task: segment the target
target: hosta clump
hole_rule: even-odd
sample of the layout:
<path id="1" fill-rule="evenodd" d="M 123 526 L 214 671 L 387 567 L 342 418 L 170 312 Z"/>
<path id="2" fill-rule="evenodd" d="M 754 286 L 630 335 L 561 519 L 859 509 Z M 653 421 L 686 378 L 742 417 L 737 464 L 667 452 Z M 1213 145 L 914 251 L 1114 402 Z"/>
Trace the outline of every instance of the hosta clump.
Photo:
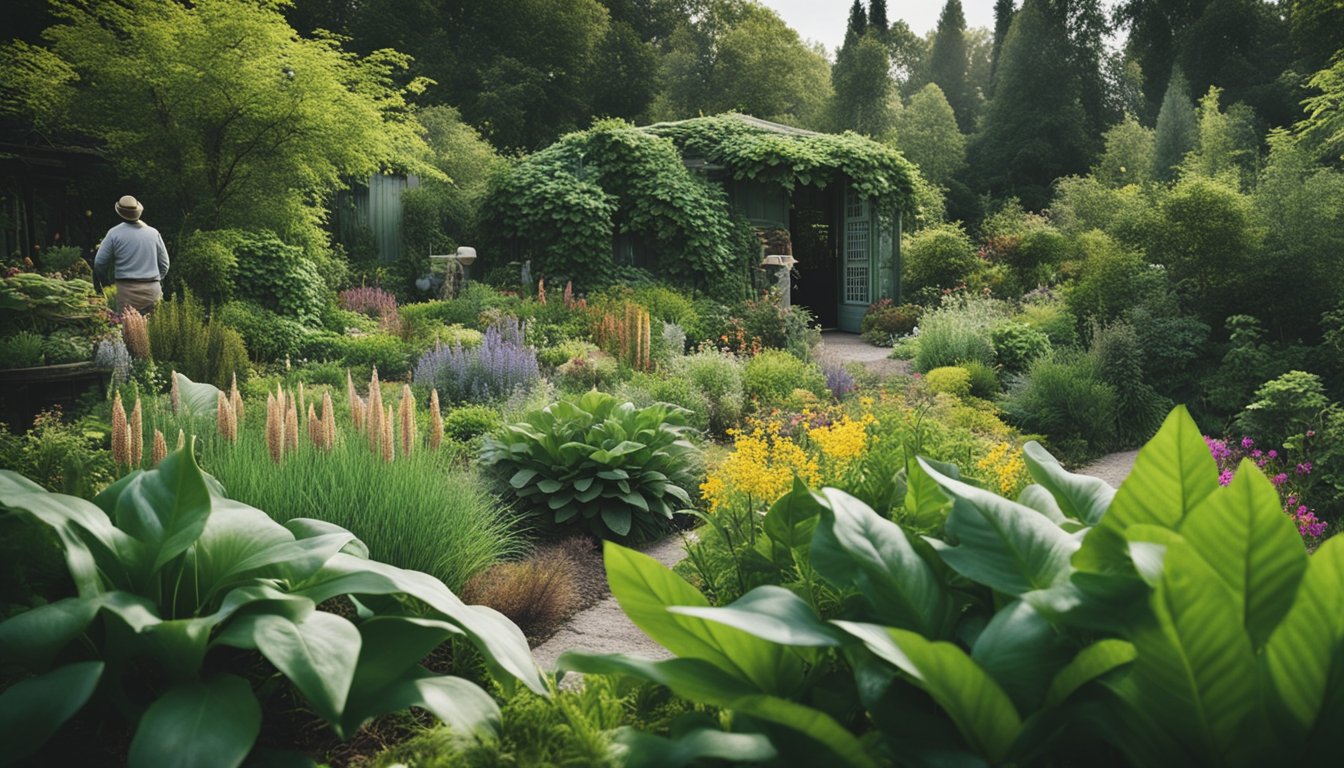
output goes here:
<path id="1" fill-rule="evenodd" d="M 560 401 L 527 415 L 523 421 L 505 426 L 483 439 L 482 463 L 493 467 L 526 510 L 558 525 L 584 525 L 591 533 L 606 538 L 652 539 L 666 531 L 674 511 L 692 505 L 688 490 L 695 487 L 700 467 L 699 449 L 687 440 L 686 410 L 660 403 L 642 409 L 602 392 L 592 391 L 576 399 Z"/>
<path id="2" fill-rule="evenodd" d="M 465 679 L 434 674 L 418 664 L 429 651 L 454 636 L 473 643 L 497 679 L 517 678 L 538 692 L 545 689 L 519 629 L 490 608 L 466 605 L 433 577 L 369 560 L 366 547 L 342 528 L 315 520 L 295 519 L 282 526 L 261 511 L 226 498 L 216 481 L 200 472 L 189 449 L 168 455 L 156 470 L 131 473 L 89 501 L 50 492 L 12 472 L 0 472 L 0 517 L 20 516 L 50 529 L 59 538 L 77 595 L 41 606 L 0 622 L 0 659 L 33 673 L 0 692 L 0 762 L 20 760 L 42 748 L 67 721 L 79 714 L 101 734 L 117 734 L 98 718 L 121 716 L 132 735 L 125 761 L 131 766 L 238 766 L 251 754 L 261 726 L 263 702 L 276 695 L 273 673 L 260 663 L 238 664 L 238 650 L 259 653 L 342 739 L 373 717 L 413 706 L 428 710 L 462 732 L 493 728 L 500 714 L 489 694 Z M 347 605 L 341 615 L 317 609 L 338 598 Z M 262 672 L 255 681 L 237 674 L 243 668 Z"/>
<path id="3" fill-rule="evenodd" d="M 513 393 L 515 389 L 527 387 L 541 377 L 535 348 L 523 344 L 524 331 L 518 321 L 507 318 L 487 328 L 480 345 L 466 346 L 456 339 L 452 344 L 439 343 L 421 357 L 414 370 L 414 383 L 421 389 L 437 388 L 442 396 L 450 402 L 477 402 L 502 399 Z"/>

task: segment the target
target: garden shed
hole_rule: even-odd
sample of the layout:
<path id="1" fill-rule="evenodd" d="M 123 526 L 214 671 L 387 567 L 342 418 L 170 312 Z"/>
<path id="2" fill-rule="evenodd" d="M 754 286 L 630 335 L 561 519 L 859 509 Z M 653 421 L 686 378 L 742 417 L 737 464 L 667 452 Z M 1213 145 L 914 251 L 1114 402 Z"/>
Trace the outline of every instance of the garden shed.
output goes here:
<path id="1" fill-rule="evenodd" d="M 573 134 L 518 163 L 494 189 L 485 214 L 513 259 L 532 259 L 534 273 L 592 283 L 617 281 L 632 268 L 644 269 L 661 279 L 725 297 L 746 290 L 762 259 L 757 235 L 773 230 L 788 231 L 795 263 L 792 284 L 792 301 L 811 310 L 823 326 L 857 332 L 867 305 L 883 297 L 900 298 L 900 232 L 903 215 L 913 213 L 914 168 L 896 150 L 852 133 L 825 135 L 734 113 L 638 127 L 618 121 L 600 121 L 590 130 Z M 610 259 L 595 243 L 611 242 Z"/>

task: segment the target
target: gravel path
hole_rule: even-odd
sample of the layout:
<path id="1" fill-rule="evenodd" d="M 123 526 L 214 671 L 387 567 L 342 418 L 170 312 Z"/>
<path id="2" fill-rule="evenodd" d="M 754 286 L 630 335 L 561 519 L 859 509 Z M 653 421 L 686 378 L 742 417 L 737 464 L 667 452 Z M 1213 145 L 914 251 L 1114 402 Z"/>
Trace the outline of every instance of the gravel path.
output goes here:
<path id="1" fill-rule="evenodd" d="M 1138 449 L 1110 454 L 1079 470 L 1078 474 L 1088 475 L 1102 479 L 1112 486 L 1118 488 L 1132 470 L 1138 453 Z"/>
<path id="2" fill-rule="evenodd" d="M 862 364 L 871 371 L 883 377 L 899 374 L 908 374 L 910 370 L 910 361 L 889 359 L 890 349 L 870 344 L 857 334 L 835 331 L 827 331 L 822 334 L 821 354 L 833 356 L 843 362 L 856 362 Z"/>
<path id="3" fill-rule="evenodd" d="M 653 660 L 672 658 L 672 654 L 650 639 L 628 619 L 614 597 L 608 598 L 574 615 L 566 625 L 532 652 L 537 662 L 544 670 L 553 670 L 559 656 L 566 651 L 578 650 L 596 653 L 622 653 Z M 645 549 L 644 552 L 670 568 L 685 557 L 682 535 L 674 534 Z"/>

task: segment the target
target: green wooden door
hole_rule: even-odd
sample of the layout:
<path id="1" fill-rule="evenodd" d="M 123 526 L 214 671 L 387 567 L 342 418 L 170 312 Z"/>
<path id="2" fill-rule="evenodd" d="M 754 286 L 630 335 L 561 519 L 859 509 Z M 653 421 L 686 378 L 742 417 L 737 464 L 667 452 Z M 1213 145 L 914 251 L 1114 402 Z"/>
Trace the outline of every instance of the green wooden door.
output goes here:
<path id="1" fill-rule="evenodd" d="M 842 245 L 839 263 L 839 308 L 838 327 L 844 331 L 858 333 L 867 307 L 872 301 L 875 275 L 876 231 L 871 202 L 846 186 L 842 216 Z"/>

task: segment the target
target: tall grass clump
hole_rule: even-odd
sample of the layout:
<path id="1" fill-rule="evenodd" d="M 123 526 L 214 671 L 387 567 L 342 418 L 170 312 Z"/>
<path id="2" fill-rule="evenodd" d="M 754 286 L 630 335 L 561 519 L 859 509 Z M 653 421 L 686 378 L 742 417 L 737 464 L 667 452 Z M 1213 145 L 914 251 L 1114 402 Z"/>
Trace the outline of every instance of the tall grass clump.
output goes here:
<path id="1" fill-rule="evenodd" d="M 465 346 L 459 340 L 450 344 L 438 343 L 421 357 L 414 370 L 414 382 L 419 389 L 437 388 L 447 402 L 478 402 L 501 400 L 520 388 L 526 389 L 540 377 L 536 349 L 523 343 L 524 329 L 516 319 L 507 318 L 487 328 L 479 346 Z"/>
<path id="2" fill-rule="evenodd" d="M 989 366 L 995 365 L 995 351 L 991 338 L 992 328 L 1003 319 L 1006 313 L 1001 303 L 988 298 L 972 297 L 959 297 L 945 300 L 941 306 L 924 314 L 919 327 L 918 347 L 914 360 L 916 368 L 923 373 L 939 367 L 955 366 L 967 362 L 977 361 Z"/>
<path id="3" fill-rule="evenodd" d="M 1009 420 L 1025 432 L 1048 435 L 1053 449 L 1070 460 L 1079 461 L 1101 453 L 1115 442 L 1117 398 L 1115 389 L 1099 377 L 1094 360 L 1085 353 L 1075 350 L 1053 352 L 1036 359 L 1025 376 L 1019 378 L 1003 402 L 1003 408 Z"/>

